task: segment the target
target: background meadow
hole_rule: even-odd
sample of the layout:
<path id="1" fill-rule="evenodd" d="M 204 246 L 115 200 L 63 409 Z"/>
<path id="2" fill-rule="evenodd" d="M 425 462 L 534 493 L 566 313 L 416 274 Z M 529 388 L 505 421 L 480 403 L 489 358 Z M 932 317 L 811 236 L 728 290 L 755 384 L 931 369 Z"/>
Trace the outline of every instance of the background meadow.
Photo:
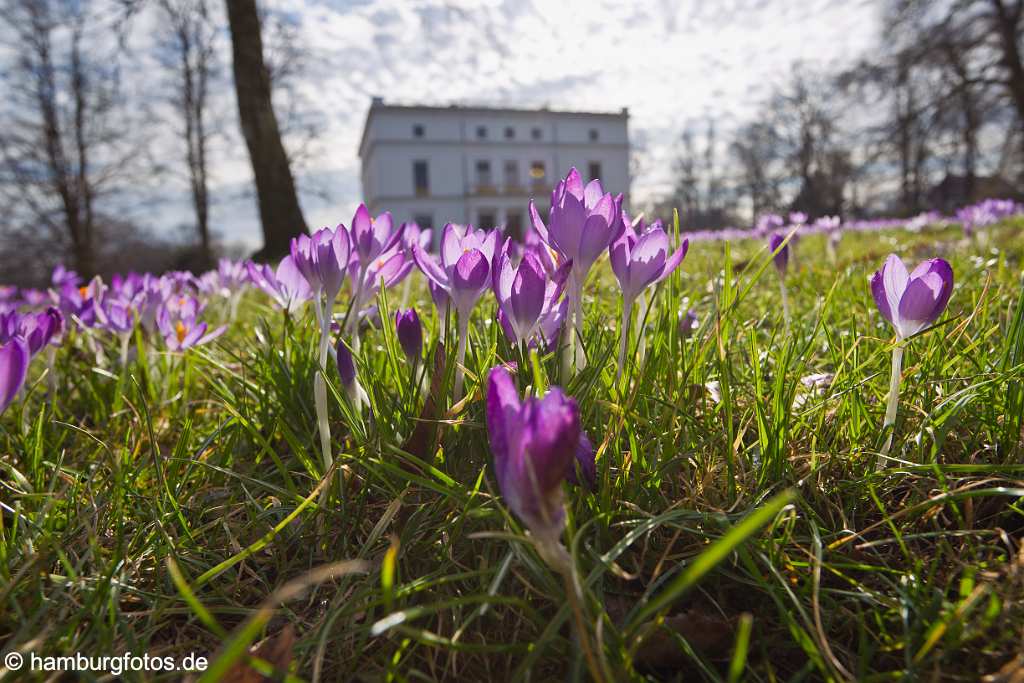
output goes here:
<path id="1" fill-rule="evenodd" d="M 407 363 L 392 325 L 403 287 L 384 288 L 378 299 L 383 325 L 365 332 L 354 362 L 369 405 L 356 412 L 329 365 L 327 389 L 335 467 L 324 477 L 313 397 L 319 330 L 307 306 L 288 315 L 253 288 L 243 293 L 225 335 L 185 352 L 165 351 L 136 328 L 123 366 L 114 339 L 71 329 L 50 370 L 35 362 L 24 394 L 0 418 L 0 630 L 6 649 L 47 653 L 208 653 L 214 662 L 205 679 L 251 680 L 252 670 L 277 664 L 300 680 L 589 680 L 580 631 L 605 680 L 975 680 L 1018 681 L 1023 610 L 1021 431 L 1024 408 L 1024 309 L 1021 219 L 1011 218 L 968 237 L 957 226 L 844 233 L 834 263 L 826 255 L 826 235 L 803 236 L 792 248 L 787 284 L 793 322 L 785 331 L 776 272 L 764 240 L 694 241 L 680 268 L 646 295 L 650 307 L 631 343 L 623 382 L 615 379 L 621 297 L 605 258 L 598 262 L 584 294 L 586 368 L 571 377 L 560 372 L 558 352 L 524 355 L 501 334 L 490 293 L 475 309 L 467 352 L 465 399 L 452 404 L 455 345 L 439 346 L 441 322 L 417 271 L 409 294 L 425 325 L 424 363 Z M 519 387 L 539 394 L 556 384 L 575 400 L 597 455 L 596 488 L 567 487 L 568 528 L 563 537 L 584 590 L 576 603 L 504 504 L 495 482 L 481 393 L 490 367 L 516 361 Z M 893 332 L 872 301 L 868 279 L 891 252 L 909 263 L 940 256 L 953 266 L 957 282 L 945 315 L 908 345 L 893 448 L 881 457 Z M 205 318 L 228 322 L 233 301 L 211 297 Z M 699 323 L 687 337 L 678 320 L 691 308 Z"/>

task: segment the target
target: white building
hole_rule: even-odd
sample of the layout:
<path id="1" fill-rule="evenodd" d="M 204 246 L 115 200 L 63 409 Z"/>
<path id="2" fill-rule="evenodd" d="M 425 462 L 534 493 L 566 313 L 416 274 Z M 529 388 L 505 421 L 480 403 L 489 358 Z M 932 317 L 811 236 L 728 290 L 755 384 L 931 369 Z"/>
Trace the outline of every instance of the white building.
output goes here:
<path id="1" fill-rule="evenodd" d="M 390 105 L 374 97 L 366 120 L 359 149 L 363 198 L 372 214 L 390 210 L 396 223 L 415 220 L 421 227 L 441 228 L 447 222 L 468 223 L 485 228 L 503 225 L 509 234 L 520 236 L 528 224 L 528 201 L 533 198 L 546 221 L 553 186 L 574 165 L 586 181 L 599 176 L 606 191 L 628 195 L 630 181 L 629 170 L 628 109 L 615 113 L 570 112 L 457 106 L 443 107 Z"/>

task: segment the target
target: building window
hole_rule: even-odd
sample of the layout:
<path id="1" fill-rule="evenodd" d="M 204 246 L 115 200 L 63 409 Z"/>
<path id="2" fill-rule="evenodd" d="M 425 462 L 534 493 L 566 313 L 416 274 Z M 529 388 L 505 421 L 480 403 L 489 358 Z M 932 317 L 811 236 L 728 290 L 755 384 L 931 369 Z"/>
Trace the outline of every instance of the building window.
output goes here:
<path id="1" fill-rule="evenodd" d="M 533 140 L 541 140 L 543 135 L 541 127 L 533 127 L 531 131 L 531 136 Z"/>
<path id="2" fill-rule="evenodd" d="M 505 189 L 508 190 L 519 188 L 520 184 L 519 171 L 519 166 L 517 160 L 506 160 L 504 163 L 504 181 Z"/>
<path id="3" fill-rule="evenodd" d="M 433 215 L 428 213 L 426 214 L 416 214 L 414 217 L 414 221 L 420 228 L 424 230 L 433 228 Z"/>
<path id="4" fill-rule="evenodd" d="M 476 180 L 478 188 L 489 188 L 493 185 L 490 160 L 478 160 L 475 165 L 476 173 Z"/>
<path id="5" fill-rule="evenodd" d="M 429 194 L 429 177 L 428 162 L 424 160 L 417 160 L 413 162 L 413 177 L 414 189 L 416 196 L 425 196 Z"/>
<path id="6" fill-rule="evenodd" d="M 496 216 L 498 212 L 494 209 L 487 208 L 489 209 L 480 209 L 478 212 L 478 221 L 476 227 L 479 228 L 489 229 L 495 227 L 497 221 Z"/>
<path id="7" fill-rule="evenodd" d="M 588 170 L 589 180 L 600 179 L 601 175 L 601 166 L 600 162 L 588 162 Z"/>
<path id="8" fill-rule="evenodd" d="M 486 126 L 478 126 L 476 129 L 476 137 L 479 139 L 487 139 L 487 130 Z"/>
<path id="9" fill-rule="evenodd" d="M 533 182 L 538 183 L 543 181 L 546 176 L 546 172 L 545 163 L 542 161 L 532 161 L 530 167 L 530 177 Z"/>
<path id="10" fill-rule="evenodd" d="M 421 124 L 415 124 L 413 127 L 413 136 L 416 138 L 423 138 L 425 134 L 425 127 Z"/>
<path id="11" fill-rule="evenodd" d="M 595 128 L 591 128 L 589 131 L 589 140 L 592 142 L 596 142 L 599 138 L 599 131 Z"/>
<path id="12" fill-rule="evenodd" d="M 515 139 L 515 127 L 509 126 L 504 129 L 504 133 L 505 139 L 510 140 Z"/>
<path id="13" fill-rule="evenodd" d="M 509 209 L 506 214 L 505 235 L 521 242 L 523 238 L 523 215 L 522 211 Z"/>

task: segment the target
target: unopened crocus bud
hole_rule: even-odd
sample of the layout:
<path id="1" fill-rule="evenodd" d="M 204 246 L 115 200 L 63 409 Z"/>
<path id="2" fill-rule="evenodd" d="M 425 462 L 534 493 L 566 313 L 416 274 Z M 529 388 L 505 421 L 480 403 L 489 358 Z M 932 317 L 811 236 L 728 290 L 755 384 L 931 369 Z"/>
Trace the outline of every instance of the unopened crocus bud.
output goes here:
<path id="1" fill-rule="evenodd" d="M 788 244 L 782 246 L 786 238 L 779 233 L 773 233 L 769 239 L 769 245 L 773 255 L 774 265 L 781 275 L 785 273 L 788 266 L 789 256 L 789 249 Z"/>
<path id="2" fill-rule="evenodd" d="M 581 431 L 577 404 L 557 387 L 552 387 L 543 398 L 528 397 L 521 401 L 513 379 L 504 367 L 496 366 L 489 372 L 486 408 L 486 422 L 499 488 L 509 507 L 529 528 L 539 543 L 539 549 L 546 558 L 554 558 L 565 522 L 562 483 L 576 461 L 580 445 Z"/>
<path id="3" fill-rule="evenodd" d="M 399 342 L 408 360 L 415 363 L 420 359 L 422 353 L 423 339 L 422 326 L 415 308 L 396 312 L 396 331 Z"/>
<path id="4" fill-rule="evenodd" d="M 695 312 L 693 309 L 689 309 L 684 313 L 680 312 L 678 327 L 679 335 L 681 339 L 688 339 L 699 326 L 699 321 Z"/>
<path id="5" fill-rule="evenodd" d="M 592 491 L 597 489 L 597 476 L 595 454 L 594 448 L 586 433 L 581 432 L 579 441 L 574 460 L 570 465 L 566 478 L 569 483 L 579 486 L 583 485 Z"/>
<path id="6" fill-rule="evenodd" d="M 352 354 L 349 348 L 343 340 L 339 339 L 336 346 L 336 356 L 339 375 L 343 386 L 347 388 L 353 384 L 356 378 L 356 371 Z"/>
<path id="7" fill-rule="evenodd" d="M 357 411 L 361 412 L 363 405 L 369 404 L 369 399 L 364 389 L 359 382 L 352 353 L 343 340 L 339 339 L 336 346 L 336 361 L 343 389 Z"/>

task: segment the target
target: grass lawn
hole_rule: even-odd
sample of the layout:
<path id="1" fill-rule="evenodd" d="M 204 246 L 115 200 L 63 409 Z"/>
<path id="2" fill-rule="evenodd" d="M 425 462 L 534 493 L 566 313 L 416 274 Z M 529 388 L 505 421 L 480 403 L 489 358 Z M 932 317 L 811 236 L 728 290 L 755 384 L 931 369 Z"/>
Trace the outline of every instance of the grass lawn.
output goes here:
<path id="1" fill-rule="evenodd" d="M 584 303 L 587 368 L 570 378 L 560 376 L 558 352 L 523 358 L 502 336 L 490 293 L 475 310 L 466 362 L 466 400 L 452 406 L 454 343 L 441 363 L 407 364 L 391 324 L 365 333 L 355 362 L 370 403 L 360 416 L 347 402 L 332 367 L 327 388 L 336 468 L 324 477 L 313 397 L 319 331 L 309 309 L 288 317 L 257 291 L 247 292 L 227 333 L 209 345 L 172 355 L 137 331 L 124 367 L 113 337 L 73 332 L 57 352 L 52 376 L 35 362 L 25 396 L 0 417 L 0 649 L 43 655 L 202 654 L 213 662 L 203 676 L 251 680 L 244 655 L 258 642 L 263 662 L 288 664 L 296 680 L 421 681 L 590 680 L 589 650 L 604 680 L 965 680 L 1020 681 L 1024 667 L 1024 463 L 1021 437 L 1024 408 L 1024 221 L 993 226 L 969 244 L 958 228 L 846 234 L 833 264 L 820 236 L 796 244 L 787 281 L 793 323 L 785 331 L 777 275 L 762 242 L 695 242 L 679 270 L 655 289 L 642 334 L 632 340 L 624 381 L 615 382 L 621 298 L 605 258 L 590 275 Z M 572 556 L 583 599 L 573 600 L 561 575 L 543 561 L 498 492 L 484 420 L 487 370 L 502 361 L 517 361 L 520 390 L 558 384 L 578 402 L 584 428 L 597 451 L 597 489 L 566 487 L 568 523 L 563 539 Z M 908 342 L 893 447 L 881 458 L 894 331 L 875 308 L 867 280 L 892 251 L 909 264 L 939 256 L 951 262 L 957 281 L 948 309 L 936 325 Z M 412 295 L 426 326 L 427 358 L 434 358 L 439 324 L 421 275 L 414 271 Z M 679 336 L 678 312 L 694 308 L 701 324 L 688 340 Z M 180 679 L 181 673 L 128 672 L 125 680 Z M 401 284 L 380 298 L 381 310 L 394 312 L 402 295 Z M 213 301 L 207 319 L 228 318 L 227 301 Z M 32 679 L 23 669 L 5 680 Z"/>

